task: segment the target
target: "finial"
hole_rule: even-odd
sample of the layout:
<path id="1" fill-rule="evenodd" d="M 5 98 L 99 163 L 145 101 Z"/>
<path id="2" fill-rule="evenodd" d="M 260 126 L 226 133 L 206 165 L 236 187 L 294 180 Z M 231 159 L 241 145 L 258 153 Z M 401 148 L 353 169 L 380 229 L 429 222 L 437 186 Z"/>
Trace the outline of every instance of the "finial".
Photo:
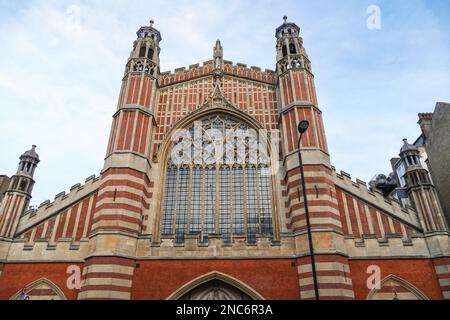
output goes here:
<path id="1" fill-rule="evenodd" d="M 216 68 L 220 68 L 221 62 L 220 60 L 223 58 L 223 49 L 221 43 L 219 39 L 217 39 L 216 43 L 213 49 L 213 56 L 216 64 Z M 220 58 L 219 59 L 219 60 L 216 59 Z"/>
<path id="2" fill-rule="evenodd" d="M 404 137 L 403 142 L 407 143 L 408 139 L 406 137 L 405 139 Z"/>
<path id="3" fill-rule="evenodd" d="M 150 23 L 150 27 L 153 27 L 154 21 L 155 20 L 151 20 L 149 21 Z"/>
<path id="4" fill-rule="evenodd" d="M 32 149 L 34 150 L 37 146 L 36 145 L 32 145 Z"/>
<path id="5" fill-rule="evenodd" d="M 288 17 L 286 16 L 287 15 L 283 16 L 284 23 L 288 23 L 287 22 Z"/>

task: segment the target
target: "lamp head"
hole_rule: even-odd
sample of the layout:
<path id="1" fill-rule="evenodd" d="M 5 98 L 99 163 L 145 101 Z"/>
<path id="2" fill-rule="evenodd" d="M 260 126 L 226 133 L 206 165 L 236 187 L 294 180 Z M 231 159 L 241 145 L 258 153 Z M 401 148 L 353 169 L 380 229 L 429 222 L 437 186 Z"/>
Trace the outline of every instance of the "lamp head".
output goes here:
<path id="1" fill-rule="evenodd" d="M 300 134 L 302 134 L 306 132 L 308 130 L 309 126 L 309 122 L 307 120 L 303 120 L 299 123 L 298 128 L 298 130 Z"/>

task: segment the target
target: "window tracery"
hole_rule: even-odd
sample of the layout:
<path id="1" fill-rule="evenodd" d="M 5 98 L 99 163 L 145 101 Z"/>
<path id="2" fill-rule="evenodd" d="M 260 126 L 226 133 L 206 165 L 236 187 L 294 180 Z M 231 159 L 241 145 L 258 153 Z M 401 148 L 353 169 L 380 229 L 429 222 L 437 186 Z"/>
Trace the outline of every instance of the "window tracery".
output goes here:
<path id="1" fill-rule="evenodd" d="M 206 242 L 209 235 L 220 235 L 224 242 L 231 242 L 234 236 L 246 236 L 248 243 L 255 243 L 258 235 L 273 236 L 271 184 L 267 151 L 261 151 L 261 145 L 255 132 L 242 122 L 219 114 L 196 122 L 175 141 L 167 163 L 162 209 L 162 225 L 161 232 L 163 237 L 174 237 L 176 243 L 183 243 L 186 235 L 197 236 L 201 242 Z M 196 139 L 187 139 L 186 135 Z"/>

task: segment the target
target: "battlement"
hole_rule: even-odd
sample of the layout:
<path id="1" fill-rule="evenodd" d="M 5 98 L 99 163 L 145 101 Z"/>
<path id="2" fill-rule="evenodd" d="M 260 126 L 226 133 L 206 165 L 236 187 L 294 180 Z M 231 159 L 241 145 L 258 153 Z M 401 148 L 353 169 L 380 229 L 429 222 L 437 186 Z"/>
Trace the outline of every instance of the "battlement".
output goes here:
<path id="1" fill-rule="evenodd" d="M 400 235 L 394 234 L 389 234 L 384 238 L 379 239 L 372 236 L 363 236 L 361 240 L 356 240 L 351 237 L 345 237 L 345 243 L 349 257 L 356 259 L 361 258 L 394 258 L 415 257 L 419 258 L 430 257 L 430 252 L 423 235 L 419 233 L 411 235 L 411 238 L 404 238 Z"/>
<path id="2" fill-rule="evenodd" d="M 382 193 L 377 190 L 374 191 L 368 190 L 367 183 L 359 179 L 352 180 L 352 178 L 350 174 L 344 171 L 336 172 L 336 168 L 332 167 L 334 177 L 336 186 L 345 191 L 376 207 L 385 213 L 393 217 L 404 221 L 420 229 L 420 226 L 416 211 L 411 207 L 404 207 L 396 198 L 385 198 Z"/>
<path id="3" fill-rule="evenodd" d="M 184 67 L 177 68 L 173 71 L 169 71 L 161 72 L 158 80 L 160 85 L 161 86 L 165 86 L 172 85 L 179 82 L 187 81 L 212 74 L 213 68 L 213 60 L 209 61 L 205 61 L 202 65 L 198 64 L 191 64 L 188 68 Z"/>
<path id="4" fill-rule="evenodd" d="M 192 64 L 188 68 L 184 67 L 177 68 L 173 71 L 165 71 L 160 73 L 159 79 L 159 83 L 161 87 L 172 85 L 180 82 L 192 80 L 204 76 L 212 75 L 214 68 L 213 61 L 209 60 L 202 63 Z M 262 70 L 258 67 L 252 66 L 249 68 L 246 64 L 240 63 L 233 64 L 231 61 L 224 60 L 224 74 L 247 78 L 251 80 L 264 82 L 275 85 L 276 83 L 276 75 L 275 71 L 268 69 Z"/>
<path id="5" fill-rule="evenodd" d="M 78 183 L 71 187 L 69 193 L 63 191 L 55 195 L 54 199 L 53 201 L 47 200 L 43 202 L 36 208 L 26 210 L 21 217 L 17 232 L 19 233 L 33 225 L 37 224 L 81 200 L 98 189 L 100 178 L 95 175 L 87 177 L 84 184 Z"/>
<path id="6" fill-rule="evenodd" d="M 233 62 L 224 60 L 224 73 L 230 75 L 236 76 L 258 81 L 264 82 L 275 85 L 277 81 L 276 72 L 266 68 L 263 72 L 260 67 L 252 66 L 249 68 L 246 64 L 240 63 L 233 64 Z"/>
<path id="7" fill-rule="evenodd" d="M 432 120 L 433 116 L 433 113 L 419 113 L 419 115 L 418 115 L 420 120 Z"/>

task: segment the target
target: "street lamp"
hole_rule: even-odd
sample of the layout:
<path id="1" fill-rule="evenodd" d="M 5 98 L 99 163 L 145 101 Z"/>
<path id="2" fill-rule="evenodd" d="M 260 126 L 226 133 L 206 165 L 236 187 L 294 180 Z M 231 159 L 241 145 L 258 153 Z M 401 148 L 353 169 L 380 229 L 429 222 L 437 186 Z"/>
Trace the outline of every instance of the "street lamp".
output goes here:
<path id="1" fill-rule="evenodd" d="M 311 230 L 310 219 L 308 204 L 307 199 L 305 178 L 304 175 L 304 171 L 301 152 L 301 140 L 304 133 L 308 130 L 309 126 L 309 122 L 306 120 L 302 120 L 298 126 L 298 130 L 300 134 L 298 142 L 298 153 L 302 185 L 304 203 L 306 220 L 309 246 L 309 251 L 310 251 L 312 271 L 314 287 L 315 295 L 315 299 L 320 300 L 318 287 L 316 270 L 313 243 Z"/>

